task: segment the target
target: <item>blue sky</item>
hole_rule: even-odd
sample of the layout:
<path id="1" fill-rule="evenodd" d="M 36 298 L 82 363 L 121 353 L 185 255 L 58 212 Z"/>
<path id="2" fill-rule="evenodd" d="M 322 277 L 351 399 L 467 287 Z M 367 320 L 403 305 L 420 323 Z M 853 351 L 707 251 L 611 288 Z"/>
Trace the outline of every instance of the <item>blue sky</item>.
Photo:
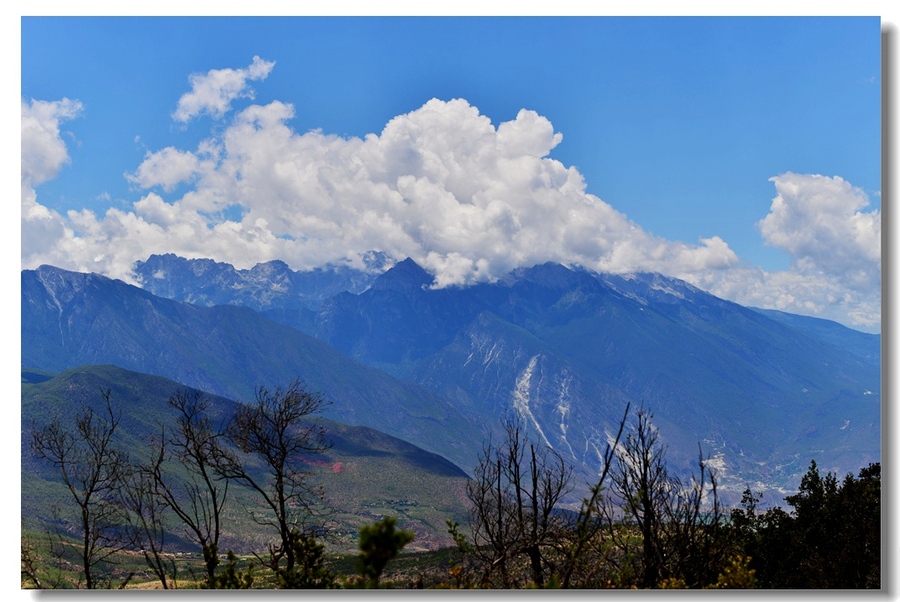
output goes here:
<path id="1" fill-rule="evenodd" d="M 350 261 L 368 245 L 411 256 L 453 285 L 491 278 L 519 264 L 552 259 L 611 271 L 652 270 L 674 275 L 734 301 L 830 318 L 871 332 L 880 328 L 881 87 L 880 20 L 872 18 L 22 18 L 23 188 L 23 268 L 48 263 L 127 279 L 131 262 L 165 250 L 237 263 L 281 258 L 298 270 L 328 261 Z M 214 70 L 226 70 L 240 85 L 219 114 L 204 105 L 180 120 L 174 116 L 181 100 L 214 80 Z M 51 137 L 27 146 L 34 131 Z"/>

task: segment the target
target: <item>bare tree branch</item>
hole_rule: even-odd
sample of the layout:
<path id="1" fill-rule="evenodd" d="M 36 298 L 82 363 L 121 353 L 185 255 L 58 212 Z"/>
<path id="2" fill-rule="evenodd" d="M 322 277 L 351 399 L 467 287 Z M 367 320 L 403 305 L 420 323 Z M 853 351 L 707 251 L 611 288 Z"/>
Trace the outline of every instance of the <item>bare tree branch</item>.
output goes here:
<path id="1" fill-rule="evenodd" d="M 298 379 L 283 388 L 269 389 L 263 386 L 257 388 L 255 401 L 249 404 L 241 403 L 226 430 L 227 439 L 243 453 L 256 457 L 264 463 L 266 473 L 261 476 L 248 469 L 246 465 L 233 459 L 220 465 L 223 474 L 229 478 L 244 483 L 256 491 L 271 514 L 271 518 L 253 515 L 257 523 L 276 527 L 280 541 L 270 547 L 270 566 L 278 572 L 282 557 L 286 563 L 284 570 L 291 572 L 297 560 L 291 542 L 291 534 L 293 530 L 303 531 L 309 518 L 317 513 L 317 507 L 323 500 L 323 491 L 309 481 L 306 458 L 323 453 L 331 447 L 324 438 L 324 431 L 314 418 L 327 404 L 319 394 L 306 391 Z"/>
<path id="2" fill-rule="evenodd" d="M 78 522 L 81 539 L 81 563 L 87 589 L 94 589 L 97 585 L 94 568 L 128 544 L 121 537 L 120 528 L 124 520 L 123 510 L 119 498 L 119 487 L 128 467 L 128 456 L 113 446 L 113 437 L 122 416 L 113 411 L 110 400 L 111 390 L 101 390 L 105 412 L 99 414 L 86 405 L 76 414 L 74 430 L 67 429 L 58 418 L 42 428 L 32 428 L 31 449 L 36 456 L 50 462 L 59 472 L 77 507 L 79 518 Z"/>

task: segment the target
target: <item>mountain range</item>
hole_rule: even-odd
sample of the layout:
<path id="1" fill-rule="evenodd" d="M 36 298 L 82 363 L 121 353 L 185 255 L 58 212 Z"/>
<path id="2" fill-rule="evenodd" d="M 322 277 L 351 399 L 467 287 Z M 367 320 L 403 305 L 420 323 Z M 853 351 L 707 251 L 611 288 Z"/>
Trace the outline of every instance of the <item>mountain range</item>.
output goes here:
<path id="1" fill-rule="evenodd" d="M 299 375 L 333 401 L 329 417 L 375 428 L 409 441 L 471 470 L 485 441 L 511 415 L 525 422 L 532 436 L 559 452 L 587 483 L 598 471 L 600 454 L 617 427 L 627 403 L 650 410 L 674 469 L 683 473 L 696 464 L 699 444 L 719 473 L 720 486 L 734 498 L 744 487 L 781 492 L 795 489 L 810 460 L 841 475 L 880 459 L 880 339 L 827 321 L 744 307 L 715 297 L 680 280 L 656 274 L 610 275 L 552 263 L 516 270 L 497 281 L 464 287 L 435 288 L 433 276 L 409 259 L 397 263 L 376 257 L 385 271 L 338 268 L 295 273 L 278 261 L 241 271 L 225 264 L 160 254 L 135 265 L 135 279 L 144 289 L 94 275 L 73 273 L 46 266 L 22 272 L 23 318 L 23 366 L 57 371 L 83 364 L 108 363 L 165 377 L 222 395 L 247 398 L 255 384 L 281 383 Z"/>

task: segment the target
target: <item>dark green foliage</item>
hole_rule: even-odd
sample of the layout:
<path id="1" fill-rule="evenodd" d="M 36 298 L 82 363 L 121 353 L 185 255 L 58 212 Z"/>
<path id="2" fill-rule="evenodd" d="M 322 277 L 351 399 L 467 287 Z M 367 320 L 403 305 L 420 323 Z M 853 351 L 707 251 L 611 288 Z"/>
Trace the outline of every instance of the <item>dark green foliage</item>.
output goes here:
<path id="1" fill-rule="evenodd" d="M 252 562 L 245 570 L 238 570 L 237 565 L 238 561 L 232 550 L 229 550 L 227 554 L 227 563 L 221 572 L 214 577 L 215 589 L 250 589 L 254 583 L 253 566 Z"/>
<path id="2" fill-rule="evenodd" d="M 735 548 L 751 558 L 750 566 L 755 569 L 760 587 L 800 587 L 794 584 L 797 576 L 795 568 L 799 563 L 799 554 L 795 545 L 795 537 L 792 529 L 793 518 L 780 507 L 775 507 L 763 512 L 758 511 L 758 505 L 762 500 L 762 494 L 754 494 L 749 488 L 744 491 L 740 508 L 733 509 L 731 513 L 731 522 L 733 541 Z"/>
<path id="3" fill-rule="evenodd" d="M 314 534 L 301 533 L 295 529 L 290 533 L 290 542 L 296 562 L 291 569 L 280 567 L 276 573 L 277 587 L 289 589 L 325 589 L 333 587 L 335 582 L 335 575 L 324 565 L 324 545 L 317 541 Z"/>
<path id="4" fill-rule="evenodd" d="M 881 463 L 869 464 L 860 471 L 857 479 L 847 474 L 840 488 L 839 511 L 843 521 L 839 532 L 842 541 L 838 577 L 840 583 L 839 587 L 872 588 L 881 588 L 880 560 L 881 552 Z"/>
<path id="5" fill-rule="evenodd" d="M 447 519 L 446 524 L 448 528 L 448 532 L 456 545 L 460 558 L 460 562 L 450 567 L 448 573 L 453 581 L 452 586 L 458 589 L 464 587 L 471 587 L 471 583 L 473 572 L 476 566 L 477 561 L 474 552 L 477 550 L 469 542 L 465 534 L 461 532 L 459 522 Z"/>
<path id="6" fill-rule="evenodd" d="M 848 474 L 840 485 L 834 474 L 828 473 L 822 478 L 814 461 L 802 480 L 799 492 L 785 499 L 794 509 L 794 533 L 802 555 L 797 569 L 802 582 L 800 587 L 829 588 L 857 588 L 880 587 L 880 511 L 881 479 L 880 464 L 872 464 L 861 470 L 858 479 Z"/>
<path id="7" fill-rule="evenodd" d="M 216 573 L 216 569 L 219 564 L 218 547 L 217 543 L 211 543 L 202 545 L 202 552 L 206 573 L 205 577 L 206 581 L 204 587 L 215 589 L 217 584 Z"/>
<path id="8" fill-rule="evenodd" d="M 377 586 L 381 575 L 387 563 L 397 555 L 403 547 L 414 539 L 414 533 L 396 529 L 396 517 L 387 517 L 371 525 L 362 526 L 359 543 L 360 553 L 357 565 L 359 573 L 370 580 L 373 585 Z"/>
<path id="9" fill-rule="evenodd" d="M 752 560 L 750 565 L 756 572 L 761 588 L 840 588 L 845 589 L 880 588 L 881 472 L 879 462 L 863 468 L 856 479 L 849 473 L 840 484 L 834 474 L 821 475 L 814 460 L 809 469 L 801 481 L 798 493 L 785 498 L 793 510 L 790 514 L 778 507 L 758 514 L 756 506 L 760 499 L 749 490 L 745 491 L 741 509 L 732 511 L 732 523 L 737 543 Z"/>
<path id="10" fill-rule="evenodd" d="M 460 526 L 458 522 L 447 519 L 446 522 L 448 528 L 448 532 L 460 551 L 465 554 L 469 552 L 473 549 L 468 542 L 466 537 L 460 530 Z"/>

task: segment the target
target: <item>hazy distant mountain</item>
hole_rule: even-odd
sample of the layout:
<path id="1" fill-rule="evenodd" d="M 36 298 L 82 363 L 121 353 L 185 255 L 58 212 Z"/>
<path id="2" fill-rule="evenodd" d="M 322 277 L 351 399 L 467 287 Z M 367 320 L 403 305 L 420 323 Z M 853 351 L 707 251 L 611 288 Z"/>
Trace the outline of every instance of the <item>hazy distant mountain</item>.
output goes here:
<path id="1" fill-rule="evenodd" d="M 881 358 L 881 336 L 854 330 L 833 321 L 792 314 L 775 310 L 753 309 L 777 321 L 781 322 L 799 330 L 810 336 L 838 346 L 871 363 L 879 363 Z"/>
<path id="2" fill-rule="evenodd" d="M 272 261 L 258 264 L 251 269 L 239 270 L 228 264 L 208 259 L 185 259 L 172 254 L 152 255 L 145 261 L 137 261 L 134 268 L 135 278 L 144 289 L 158 296 L 203 306 L 226 304 L 245 306 L 255 310 L 315 308 L 325 299 L 344 291 L 359 293 L 369 287 L 377 275 L 393 263 L 381 252 L 371 252 L 363 258 L 367 269 L 363 271 L 344 266 L 329 266 L 304 272 L 291 270 L 283 261 Z"/>
<path id="3" fill-rule="evenodd" d="M 265 318 L 247 308 L 232 306 L 200 307 L 157 297 L 136 287 L 97 275 L 70 272 L 47 266 L 22 272 L 22 365 L 56 372 L 87 364 L 110 364 L 135 371 L 161 375 L 189 386 L 232 398 L 251 399 L 256 385 L 274 386 L 298 378 L 333 402 L 326 415 L 345 423 L 370 426 L 400 437 L 468 467 L 486 432 L 473 416 L 460 413 L 440 397 L 418 385 L 397 380 L 380 371 L 355 362 L 323 342 Z"/>

